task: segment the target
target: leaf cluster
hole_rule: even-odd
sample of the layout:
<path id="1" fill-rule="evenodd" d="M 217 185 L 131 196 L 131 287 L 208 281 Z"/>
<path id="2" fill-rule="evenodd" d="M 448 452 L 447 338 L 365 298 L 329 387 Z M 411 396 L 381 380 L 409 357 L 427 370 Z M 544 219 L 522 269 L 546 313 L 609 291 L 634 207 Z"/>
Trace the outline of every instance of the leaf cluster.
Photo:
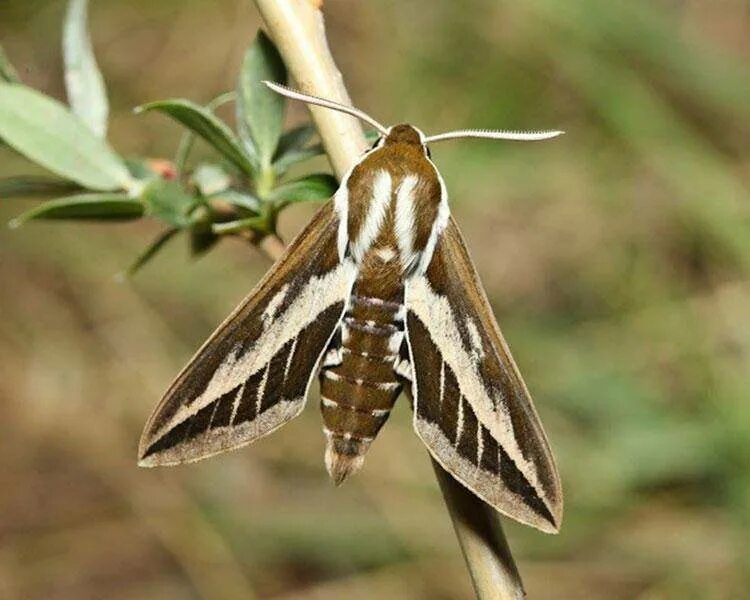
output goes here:
<path id="1" fill-rule="evenodd" d="M 25 175 L 0 179 L 0 198 L 31 196 L 45 200 L 12 220 L 14 228 L 32 220 L 126 221 L 150 217 L 164 224 L 164 229 L 128 269 L 131 274 L 145 264 L 171 239 L 184 230 L 189 237 L 191 253 L 200 256 L 225 236 L 240 236 L 255 242 L 268 235 L 275 235 L 278 213 L 293 202 L 324 200 L 334 193 L 337 181 L 331 174 L 317 173 L 291 179 L 286 174 L 291 167 L 323 153 L 321 144 L 312 143 L 315 130 L 309 123 L 284 131 L 285 99 L 261 84 L 266 79 L 286 84 L 287 70 L 271 39 L 260 31 L 245 53 L 235 90 L 223 94 L 205 105 L 178 98 L 155 101 L 136 108 L 136 113 L 157 112 L 167 116 L 186 129 L 172 160 L 121 156 L 106 140 L 108 113 L 107 91 L 93 52 L 87 25 L 87 0 L 70 0 L 63 28 L 63 53 L 68 106 L 23 84 L 0 47 L 0 143 L 47 170 L 49 175 Z M 190 155 L 197 138 L 209 146 L 217 159 L 192 165 Z M 236 132 L 215 114 L 215 110 L 226 103 L 235 104 Z"/>

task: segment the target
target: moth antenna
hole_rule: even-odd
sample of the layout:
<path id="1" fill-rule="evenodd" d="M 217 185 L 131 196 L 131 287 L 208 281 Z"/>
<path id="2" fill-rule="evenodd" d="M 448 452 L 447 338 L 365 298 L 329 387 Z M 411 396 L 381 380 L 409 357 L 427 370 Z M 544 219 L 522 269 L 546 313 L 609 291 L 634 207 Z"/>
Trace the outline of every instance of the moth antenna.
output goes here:
<path id="1" fill-rule="evenodd" d="M 361 110 L 326 99 L 300 92 L 274 82 L 264 80 L 263 83 L 273 91 L 289 98 L 325 107 L 354 116 L 366 122 L 374 127 L 383 135 L 387 135 L 389 130 Z"/>
<path id="2" fill-rule="evenodd" d="M 448 132 L 426 137 L 423 142 L 430 143 L 451 139 L 464 138 L 477 138 L 522 141 L 537 141 L 549 139 L 556 137 L 565 133 L 564 131 L 555 130 L 549 131 L 513 131 L 491 130 L 480 130 L 471 129 Z"/>

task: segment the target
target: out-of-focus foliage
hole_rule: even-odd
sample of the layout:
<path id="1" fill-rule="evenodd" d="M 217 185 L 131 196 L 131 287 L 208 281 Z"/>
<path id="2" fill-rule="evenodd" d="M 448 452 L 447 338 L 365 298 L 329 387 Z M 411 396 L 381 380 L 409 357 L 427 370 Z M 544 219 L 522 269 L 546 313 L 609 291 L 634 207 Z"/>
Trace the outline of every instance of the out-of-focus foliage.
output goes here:
<path id="1" fill-rule="evenodd" d="M 307 146 L 313 130 L 308 126 L 298 126 L 282 135 L 286 99 L 265 87 L 264 79 L 286 83 L 286 69 L 272 41 L 261 30 L 249 46 L 238 78 L 237 91 L 219 95 L 204 107 L 186 99 L 155 100 L 135 108 L 137 114 L 154 111 L 168 115 L 187 129 L 178 146 L 174 163 L 164 159 L 150 160 L 140 157 L 123 160 L 104 139 L 107 130 L 109 106 L 103 78 L 96 62 L 88 30 L 87 0 L 69 0 L 63 26 L 63 48 L 65 83 L 70 108 L 22 83 L 7 56 L 0 52 L 0 141 L 36 164 L 60 176 L 62 180 L 21 175 L 0 179 L 0 190 L 5 198 L 33 195 L 54 195 L 72 183 L 92 192 L 113 191 L 109 194 L 93 193 L 54 198 L 19 215 L 9 223 L 15 227 L 32 220 L 78 220 L 123 221 L 148 216 L 168 225 L 124 272 L 131 275 L 152 259 L 179 230 L 188 231 L 192 255 L 197 256 L 212 248 L 222 234 L 242 234 L 253 243 L 268 235 L 275 236 L 279 212 L 292 202 L 329 199 L 337 187 L 333 176 L 321 172 L 285 182 L 278 180 L 289 166 L 322 153 L 321 145 Z M 200 164 L 192 171 L 187 163 L 197 135 L 213 148 L 225 164 Z M 213 111 L 232 100 L 237 106 L 237 135 Z"/>
<path id="2" fill-rule="evenodd" d="M 567 499 L 562 534 L 553 538 L 509 523 L 509 537 L 531 598 L 742 598 L 750 582 L 746 544 L 750 536 L 750 315 L 748 199 L 750 113 L 750 27 L 744 2 L 563 0 L 357 3 L 326 0 L 331 44 L 356 104 L 383 122 L 412 122 L 429 133 L 462 127 L 559 128 L 569 133 L 554 142 L 518 145 L 466 140 L 434 146 L 433 155 L 447 182 L 452 204 L 509 342 L 534 396 L 560 465 Z M 116 284 L 110 278 L 142 250 L 143 240 L 158 233 L 152 222 L 116 225 L 32 224 L 2 235 L 0 326 L 0 477 L 0 596 L 27 598 L 107 597 L 148 598 L 471 598 L 470 586 L 424 452 L 410 430 L 409 410 L 402 402 L 370 451 L 363 472 L 340 489 L 331 487 L 322 464 L 323 441 L 315 395 L 302 416 L 272 436 L 240 452 L 180 469 L 145 471 L 135 468 L 136 443 L 143 421 L 180 367 L 262 274 L 267 264 L 240 244 L 223 244 L 193 265 L 171 246 L 130 284 Z M 259 25 L 251 1 L 166 0 L 159 2 L 92 2 L 91 35 L 112 105 L 108 140 L 122 154 L 172 159 L 181 131 L 161 115 L 132 115 L 131 107 L 157 98 L 188 98 L 202 106 L 235 85 L 247 44 Z M 0 41 L 24 83 L 57 98 L 64 97 L 58 39 L 64 4 L 45 0 L 7 0 L 0 7 Z M 216 153 L 196 143 L 190 169 L 204 193 L 222 187 L 222 173 L 196 169 L 199 164 L 216 164 Z M 0 176 L 39 175 L 9 149 L 0 149 Z M 313 207 L 291 205 L 279 221 L 287 238 L 309 218 Z M 39 201 L 1 201 L 5 221 Z M 305 120 L 304 108 L 289 104 L 288 129 Z M 236 205 L 255 206 L 252 194 L 233 192 Z M 233 108 L 221 105 L 214 112 L 231 124 Z M 286 174 L 290 181 L 304 174 L 293 164 Z"/>
<path id="3" fill-rule="evenodd" d="M 106 134 L 109 108 L 106 91 L 102 75 L 96 62 L 87 26 L 88 0 L 71 0 L 68 4 L 68 13 L 65 18 L 63 32 L 63 54 L 65 66 L 65 80 L 68 98 L 72 111 L 98 136 L 103 138 Z"/>
<path id="4" fill-rule="evenodd" d="M 33 162 L 66 179 L 75 182 L 92 190 L 112 190 L 132 187 L 133 183 L 124 163 L 105 142 L 99 139 L 62 104 L 20 83 L 0 83 L 0 139 Z"/>

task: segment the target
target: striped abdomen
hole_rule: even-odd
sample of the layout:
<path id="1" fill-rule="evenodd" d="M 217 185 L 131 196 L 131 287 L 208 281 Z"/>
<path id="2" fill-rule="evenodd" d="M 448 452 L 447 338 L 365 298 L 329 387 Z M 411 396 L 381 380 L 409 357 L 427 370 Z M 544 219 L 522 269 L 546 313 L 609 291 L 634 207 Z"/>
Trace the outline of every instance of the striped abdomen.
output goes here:
<path id="1" fill-rule="evenodd" d="M 372 151 L 353 169 L 337 192 L 334 200 L 340 219 L 338 245 L 340 259 L 350 255 L 358 269 L 358 276 L 349 299 L 347 311 L 340 325 L 340 338 L 333 338 L 321 370 L 321 400 L 327 443 L 325 461 L 330 474 L 337 484 L 361 467 L 367 449 L 387 419 L 405 380 L 399 376 L 409 363 L 404 341 L 405 314 L 404 299 L 404 281 L 419 269 L 423 258 L 426 265 L 436 241 L 436 224 L 441 205 L 441 183 L 434 168 L 426 158 L 419 133 L 396 126 L 388 144 Z"/>
<path id="2" fill-rule="evenodd" d="M 385 299 L 367 293 L 365 282 L 360 280 L 353 290 L 348 309 L 341 325 L 341 339 L 333 351 L 336 356 L 337 365 L 324 367 L 320 372 L 321 390 L 321 407 L 327 439 L 326 464 L 334 480 L 339 483 L 360 467 L 367 449 L 386 420 L 402 388 L 402 384 L 395 371 L 404 334 L 403 290 L 401 286 Z"/>

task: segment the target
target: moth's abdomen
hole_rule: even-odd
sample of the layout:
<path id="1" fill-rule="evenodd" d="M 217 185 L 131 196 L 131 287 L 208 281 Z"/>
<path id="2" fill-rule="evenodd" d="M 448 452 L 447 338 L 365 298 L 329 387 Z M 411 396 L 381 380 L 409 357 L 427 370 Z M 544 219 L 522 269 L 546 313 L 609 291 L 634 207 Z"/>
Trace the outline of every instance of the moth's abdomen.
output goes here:
<path id="1" fill-rule="evenodd" d="M 359 295 L 356 287 L 349 308 L 341 324 L 340 364 L 321 369 L 321 407 L 327 439 L 326 464 L 333 479 L 338 484 L 361 466 L 367 449 L 388 417 L 393 406 L 403 387 L 395 371 L 404 334 L 404 314 L 401 289 L 387 301 L 374 296 Z"/>

